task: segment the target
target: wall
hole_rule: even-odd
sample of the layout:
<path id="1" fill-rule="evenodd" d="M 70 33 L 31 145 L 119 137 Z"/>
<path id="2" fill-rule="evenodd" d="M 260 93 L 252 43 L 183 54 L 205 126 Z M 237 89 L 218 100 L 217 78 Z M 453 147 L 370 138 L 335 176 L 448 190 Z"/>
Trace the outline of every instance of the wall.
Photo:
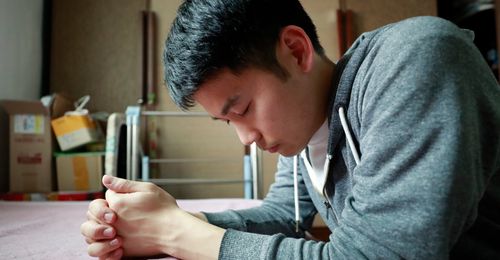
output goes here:
<path id="1" fill-rule="evenodd" d="M 111 112 L 125 111 L 126 106 L 135 104 L 141 93 L 142 53 L 142 20 L 140 11 L 145 9 L 146 1 L 130 0 L 77 0 L 73 1 L 59 0 L 53 0 L 51 68 L 51 91 L 63 93 L 68 97 L 77 98 L 87 94 L 92 96 L 88 107 L 92 109 Z"/>
<path id="2" fill-rule="evenodd" d="M 126 105 L 134 104 L 139 95 L 139 87 L 141 83 L 141 28 L 140 11 L 146 8 L 146 1 L 130 0 L 110 0 L 106 1 L 92 0 L 54 0 L 53 52 L 52 85 L 54 91 L 69 92 L 71 96 L 76 97 L 89 93 L 93 96 L 91 106 L 100 110 L 115 111 L 124 111 Z M 157 171 L 158 177 L 201 178 L 241 178 L 243 149 L 233 129 L 225 124 L 206 118 L 181 119 L 177 118 L 155 118 L 156 129 L 155 133 L 158 137 L 158 157 L 163 158 L 208 158 L 221 157 L 230 161 L 225 163 L 162 164 Z M 373 0 L 369 1 L 349 0 L 346 6 L 354 11 L 355 34 L 370 30 L 385 24 L 415 15 L 436 15 L 435 0 L 411 0 L 403 1 Z M 156 72 L 157 76 L 158 102 L 157 110 L 179 111 L 171 101 L 163 84 L 161 58 L 163 44 L 181 0 L 151 0 L 150 7 L 158 16 L 156 49 L 158 58 Z M 329 0 L 302 0 L 304 6 L 317 26 L 319 36 L 328 56 L 334 61 L 338 60 L 336 13 L 339 1 Z M 242 184 L 208 185 L 165 185 L 164 187 L 177 198 L 242 197 Z M 264 195 L 274 180 L 277 155 L 264 154 Z M 192 111 L 202 111 L 198 106 Z"/>
<path id="3" fill-rule="evenodd" d="M 354 33 L 359 36 L 361 33 L 372 30 L 381 26 L 401 20 L 410 17 L 426 15 L 435 16 L 437 15 L 437 0 L 406 0 L 402 1 L 382 0 L 373 0 L 369 1 L 363 0 L 346 0 L 346 7 L 354 12 Z"/>
<path id="4" fill-rule="evenodd" d="M 42 28 L 43 6 L 43 0 L 0 0 L 0 99 L 39 99 L 41 91 L 42 61 Z"/>
<path id="5" fill-rule="evenodd" d="M 159 177 L 166 178 L 211 178 L 242 179 L 243 170 L 242 157 L 244 153 L 244 149 L 231 126 L 205 118 L 191 118 L 187 119 L 173 118 L 157 118 L 159 142 L 159 158 L 206 158 L 210 159 L 222 158 L 228 161 L 215 163 L 203 163 L 161 164 Z M 178 198 L 243 197 L 243 184 L 196 184 L 192 185 L 182 184 L 176 185 L 165 185 L 164 188 Z M 171 23 L 175 17 L 177 9 L 181 2 L 177 0 L 173 1 L 153 0 L 150 7 L 158 16 L 157 56 L 160 57 Z M 157 67 L 158 101 L 157 110 L 170 111 L 180 110 L 173 104 L 163 83 L 163 67 L 160 59 Z M 190 111 L 204 111 L 199 107 L 195 107 Z"/>

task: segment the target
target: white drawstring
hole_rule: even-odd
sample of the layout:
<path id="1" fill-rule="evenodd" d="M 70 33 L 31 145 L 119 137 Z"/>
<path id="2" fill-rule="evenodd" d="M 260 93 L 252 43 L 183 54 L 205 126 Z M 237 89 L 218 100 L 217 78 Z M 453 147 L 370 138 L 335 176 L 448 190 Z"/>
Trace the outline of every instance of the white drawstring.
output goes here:
<path id="1" fill-rule="evenodd" d="M 299 232 L 300 216 L 299 202 L 298 189 L 298 156 L 300 155 L 295 155 L 293 161 L 293 165 L 294 185 L 294 192 L 295 212 L 295 228 L 296 232 Z"/>
<path id="2" fill-rule="evenodd" d="M 339 109 L 339 114 L 342 126 L 347 140 L 353 156 L 357 165 L 358 164 L 360 163 L 360 158 L 355 146 L 354 143 L 353 139 L 348 127 L 344 109 L 345 108 L 341 107 Z"/>
<path id="3" fill-rule="evenodd" d="M 293 159 L 294 190 L 295 214 L 295 226 L 296 232 L 299 232 L 300 216 L 299 202 L 298 191 L 298 157 L 299 155 L 295 155 Z M 344 108 L 340 107 L 338 112 L 343 130 L 346 136 L 347 141 L 353 156 L 357 165 L 360 163 L 360 158 L 355 146 L 353 139 L 348 127 Z M 309 176 L 314 176 L 313 170 L 314 171 L 313 167 L 308 164 L 305 152 L 303 150 L 302 155 L 306 162 L 306 166 Z M 327 153 L 327 157 L 323 171 L 324 169 L 325 179 L 328 172 L 329 168 L 330 159 Z M 317 177 L 310 177 L 316 190 L 319 190 L 319 187 L 316 187 L 318 183 Z M 323 195 L 330 205 L 329 198 L 321 193 L 319 194 Z M 325 181 L 322 181 L 322 190 L 324 190 Z"/>

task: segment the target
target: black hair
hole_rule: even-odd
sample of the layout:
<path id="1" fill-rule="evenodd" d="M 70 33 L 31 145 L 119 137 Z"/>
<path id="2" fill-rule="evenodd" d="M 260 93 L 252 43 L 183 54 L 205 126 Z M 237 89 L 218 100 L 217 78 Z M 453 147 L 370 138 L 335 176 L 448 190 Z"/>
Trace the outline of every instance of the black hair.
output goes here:
<path id="1" fill-rule="evenodd" d="M 275 53 L 280 32 L 283 27 L 290 25 L 295 25 L 302 28 L 310 39 L 315 50 L 319 55 L 324 56 L 324 51 L 320 44 L 314 24 L 298 0 L 186 0 L 179 8 L 166 41 L 163 58 L 164 66 L 164 76 L 171 97 L 176 105 L 185 110 L 194 105 L 193 95 L 202 84 L 222 69 L 228 69 L 235 74 L 246 68 L 253 67 L 269 71 L 285 80 L 288 75 L 287 71 L 280 66 Z"/>

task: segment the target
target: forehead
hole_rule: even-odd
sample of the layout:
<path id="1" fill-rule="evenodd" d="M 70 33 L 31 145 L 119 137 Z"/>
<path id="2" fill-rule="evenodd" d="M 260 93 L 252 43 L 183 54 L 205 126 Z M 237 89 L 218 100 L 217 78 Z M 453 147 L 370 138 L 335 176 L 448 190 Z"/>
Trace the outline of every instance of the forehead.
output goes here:
<path id="1" fill-rule="evenodd" d="M 194 94 L 193 99 L 207 110 L 207 106 L 216 104 L 220 106 L 220 110 L 225 102 L 232 97 L 239 96 L 246 99 L 251 98 L 255 95 L 261 95 L 260 92 L 269 92 L 276 88 L 274 86 L 279 86 L 283 83 L 282 80 L 272 73 L 264 70 L 253 68 L 247 68 L 238 73 L 237 74 L 227 69 L 222 70 L 202 84 Z"/>
<path id="2" fill-rule="evenodd" d="M 236 96 L 239 96 L 244 88 L 243 83 L 242 75 L 238 75 L 228 70 L 221 70 L 221 71 L 200 85 L 199 89 L 194 93 L 193 98 L 195 101 L 207 110 L 207 112 L 216 114 L 214 109 L 222 109 L 225 102 Z"/>
<path id="3" fill-rule="evenodd" d="M 241 80 L 239 76 L 232 72 L 228 70 L 224 69 L 219 72 L 201 84 L 198 89 L 193 96 L 198 103 L 198 99 L 202 99 L 207 96 L 212 96 L 225 94 L 230 92 L 239 86 Z"/>

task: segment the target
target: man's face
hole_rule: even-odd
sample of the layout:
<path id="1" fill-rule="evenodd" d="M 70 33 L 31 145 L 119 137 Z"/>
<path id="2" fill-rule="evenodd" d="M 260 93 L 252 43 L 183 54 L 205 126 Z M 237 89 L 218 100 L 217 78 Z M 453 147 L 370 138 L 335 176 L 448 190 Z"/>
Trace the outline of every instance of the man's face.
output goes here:
<path id="1" fill-rule="evenodd" d="M 249 68 L 237 75 L 227 70 L 220 71 L 217 76 L 200 86 L 199 90 L 195 93 L 194 98 L 210 115 L 217 119 L 226 121 L 235 128 L 242 143 L 248 145 L 254 142 L 262 149 L 273 153 L 277 152 L 285 156 L 291 156 L 299 153 L 307 144 L 311 137 L 325 119 L 323 109 L 316 106 L 313 101 L 308 80 L 305 76 L 292 73 L 286 82 L 269 72 L 253 68 Z"/>

